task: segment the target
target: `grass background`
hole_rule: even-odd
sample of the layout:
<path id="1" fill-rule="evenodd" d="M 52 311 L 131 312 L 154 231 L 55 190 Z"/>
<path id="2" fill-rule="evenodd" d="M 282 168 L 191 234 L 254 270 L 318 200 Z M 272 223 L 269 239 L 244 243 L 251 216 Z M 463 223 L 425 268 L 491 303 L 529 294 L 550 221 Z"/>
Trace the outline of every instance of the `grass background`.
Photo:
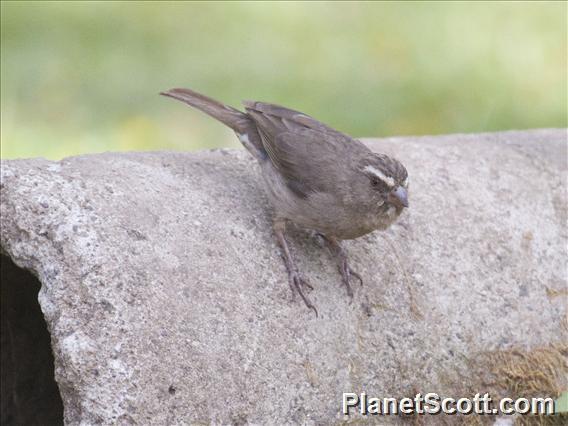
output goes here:
<path id="1" fill-rule="evenodd" d="M 280 3 L 258 2 L 1 2 L 1 158 L 42 157 L 57 159 L 70 155 L 111 150 L 187 150 L 240 145 L 230 131 L 204 115 L 157 95 L 159 91 L 184 85 L 238 107 L 241 99 L 265 100 L 298 109 L 356 137 L 450 133 L 567 126 L 567 2 L 292 2 Z"/>

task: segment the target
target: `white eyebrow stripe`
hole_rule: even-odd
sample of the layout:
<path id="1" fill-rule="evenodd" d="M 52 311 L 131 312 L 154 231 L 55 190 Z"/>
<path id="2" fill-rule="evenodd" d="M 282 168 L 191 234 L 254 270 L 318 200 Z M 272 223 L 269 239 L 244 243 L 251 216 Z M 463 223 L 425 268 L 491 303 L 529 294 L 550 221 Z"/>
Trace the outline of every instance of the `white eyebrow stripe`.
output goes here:
<path id="1" fill-rule="evenodd" d="M 381 180 L 385 183 L 390 187 L 394 187 L 395 186 L 395 182 L 393 178 L 391 177 L 386 176 L 384 173 L 372 166 L 369 165 L 364 168 L 364 171 L 368 172 L 372 174 Z"/>

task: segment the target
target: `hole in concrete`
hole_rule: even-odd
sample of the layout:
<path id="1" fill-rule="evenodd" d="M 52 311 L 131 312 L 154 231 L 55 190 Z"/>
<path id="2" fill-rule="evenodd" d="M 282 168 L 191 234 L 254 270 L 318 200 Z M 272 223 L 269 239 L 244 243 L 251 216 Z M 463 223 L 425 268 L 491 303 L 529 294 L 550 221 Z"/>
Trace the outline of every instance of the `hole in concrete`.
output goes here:
<path id="1" fill-rule="evenodd" d="M 49 333 L 37 299 L 40 283 L 31 273 L 18 267 L 7 257 L 2 255 L 0 261 L 0 283 L 1 325 L 0 329 L 1 357 L 1 387 L 0 402 L 1 408 L 0 419 L 1 425 L 56 425 L 63 424 L 63 406 L 57 385 L 54 379 L 54 365 Z"/>

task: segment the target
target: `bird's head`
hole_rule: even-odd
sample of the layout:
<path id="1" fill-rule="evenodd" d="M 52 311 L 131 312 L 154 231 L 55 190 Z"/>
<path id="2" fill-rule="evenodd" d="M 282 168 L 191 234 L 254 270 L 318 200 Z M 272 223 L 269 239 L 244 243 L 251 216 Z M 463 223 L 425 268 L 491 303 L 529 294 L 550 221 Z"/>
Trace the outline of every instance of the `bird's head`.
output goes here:
<path id="1" fill-rule="evenodd" d="M 381 204 L 395 206 L 399 211 L 408 206 L 408 174 L 406 169 L 398 160 L 382 154 L 373 153 L 362 161 L 359 170 L 368 178 L 369 190 L 374 198 Z"/>

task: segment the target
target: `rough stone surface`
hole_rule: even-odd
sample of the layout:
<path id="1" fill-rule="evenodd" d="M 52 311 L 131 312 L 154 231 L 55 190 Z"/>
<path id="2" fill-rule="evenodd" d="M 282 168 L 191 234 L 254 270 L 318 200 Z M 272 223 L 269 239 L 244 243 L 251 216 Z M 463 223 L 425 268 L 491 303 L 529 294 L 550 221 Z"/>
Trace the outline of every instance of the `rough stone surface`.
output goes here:
<path id="1" fill-rule="evenodd" d="M 309 234 L 298 229 L 290 234 L 294 258 L 315 289 L 309 295 L 319 309 L 319 319 L 298 300 L 293 300 L 280 254 L 272 235 L 267 202 L 262 192 L 257 166 L 244 150 L 220 150 L 197 153 L 112 153 L 75 157 L 56 162 L 39 159 L 2 161 L 1 185 L 2 251 L 20 267 L 32 271 L 42 284 L 38 299 L 50 332 L 66 424 L 283 423 L 330 424 L 348 419 L 340 414 L 342 392 L 363 392 L 376 396 L 411 396 L 417 391 L 455 392 L 460 382 L 467 381 L 467 361 L 480 351 L 514 347 L 529 348 L 565 340 L 566 297 L 549 297 L 567 290 L 567 144 L 565 128 L 488 134 L 367 140 L 371 149 L 394 154 L 408 167 L 410 178 L 410 207 L 393 228 L 346 243 L 353 266 L 366 280 L 350 304 L 331 257 Z"/>

